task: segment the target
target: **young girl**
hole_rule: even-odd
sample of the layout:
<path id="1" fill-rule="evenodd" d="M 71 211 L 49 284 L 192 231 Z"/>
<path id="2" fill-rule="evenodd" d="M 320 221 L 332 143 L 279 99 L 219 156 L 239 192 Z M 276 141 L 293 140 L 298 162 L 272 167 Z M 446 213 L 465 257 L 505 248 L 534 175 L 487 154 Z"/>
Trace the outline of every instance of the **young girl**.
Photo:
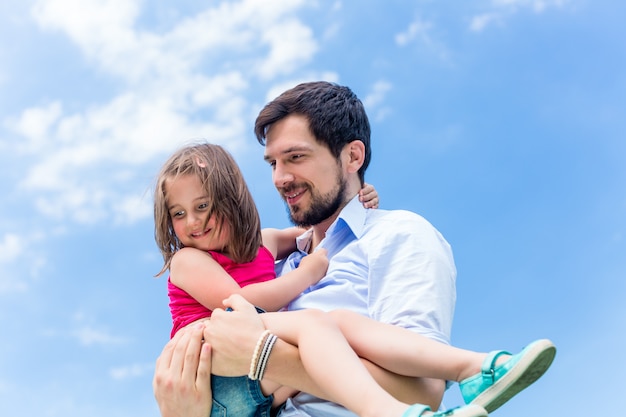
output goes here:
<path id="1" fill-rule="evenodd" d="M 547 370 L 555 356 L 555 348 L 549 340 L 535 341 L 515 356 L 506 352 L 478 353 L 451 347 L 398 327 L 381 323 L 347 311 L 327 313 L 312 310 L 261 314 L 264 326 L 274 334 L 263 333 L 259 339 L 248 377 L 234 378 L 212 377 L 213 405 L 212 416 L 219 412 L 231 415 L 269 415 L 272 396 L 252 395 L 252 399 L 229 401 L 226 411 L 217 399 L 223 394 L 231 400 L 233 391 L 269 394 L 276 392 L 278 385 L 261 377 L 276 336 L 298 347 L 306 375 L 302 375 L 302 385 L 295 388 L 343 405 L 361 417 L 374 416 L 432 416 L 481 417 L 494 410 L 531 384 Z M 164 265 L 159 275 L 169 269 L 168 291 L 174 324 L 172 336 L 181 328 L 193 322 L 210 316 L 213 309 L 223 307 L 223 300 L 233 294 L 239 294 L 255 305 L 269 311 L 276 311 L 323 276 L 328 265 L 324 250 L 319 250 L 306 257 L 295 271 L 274 280 L 274 258 L 283 256 L 293 249 L 295 236 L 301 232 L 294 228 L 281 232 L 269 230 L 262 236 L 258 213 L 238 166 L 224 149 L 216 145 L 199 144 L 182 148 L 169 159 L 160 172 L 155 189 L 155 238 L 164 258 Z M 427 405 L 402 403 L 389 394 L 370 376 L 359 357 L 400 375 L 437 378 L 459 382 L 465 402 L 472 404 L 443 412 L 432 413 Z M 240 405 L 247 410 L 232 409 Z"/>

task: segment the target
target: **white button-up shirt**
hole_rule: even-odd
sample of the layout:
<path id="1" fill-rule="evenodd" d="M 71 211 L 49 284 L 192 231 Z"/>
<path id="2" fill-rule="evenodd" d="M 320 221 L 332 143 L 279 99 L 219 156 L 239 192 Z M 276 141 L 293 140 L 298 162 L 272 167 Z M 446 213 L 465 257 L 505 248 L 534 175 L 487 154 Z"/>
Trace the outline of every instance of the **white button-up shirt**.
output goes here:
<path id="1" fill-rule="evenodd" d="M 312 308 L 328 311 L 336 309 L 348 309 L 382 322 L 398 325 L 444 343 L 449 343 L 456 296 L 456 270 L 450 246 L 436 229 L 422 217 L 409 211 L 399 210 L 365 209 L 356 196 L 342 211 L 337 219 L 328 229 L 325 237 L 318 246 L 327 249 L 330 262 L 326 276 L 289 304 L 288 310 Z M 280 417 L 311 416 L 351 416 L 355 415 L 341 407 L 303 393 L 288 401 Z M 310 231 L 300 237 L 297 242 L 299 250 L 277 264 L 277 274 L 281 275 L 295 268 L 307 253 L 311 235 Z"/>

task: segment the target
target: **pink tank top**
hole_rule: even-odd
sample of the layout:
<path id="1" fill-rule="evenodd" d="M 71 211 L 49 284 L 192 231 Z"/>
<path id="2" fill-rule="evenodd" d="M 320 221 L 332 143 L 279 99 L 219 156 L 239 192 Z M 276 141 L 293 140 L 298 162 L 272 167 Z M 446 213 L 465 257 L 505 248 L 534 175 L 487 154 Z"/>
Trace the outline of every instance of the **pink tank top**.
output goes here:
<path id="1" fill-rule="evenodd" d="M 263 246 L 259 249 L 257 257 L 252 261 L 247 263 L 236 263 L 225 255 L 217 252 L 209 251 L 210 254 L 241 287 L 255 283 L 264 282 L 275 278 L 274 263 L 274 258 L 268 249 Z M 173 327 L 171 333 L 171 338 L 179 330 L 183 327 L 192 322 L 202 318 L 206 318 L 211 316 L 212 311 L 198 302 L 186 292 L 171 283 L 168 277 L 168 295 L 170 299 L 169 304 L 173 322 Z M 209 291 L 212 289 L 208 288 L 205 290 Z"/>

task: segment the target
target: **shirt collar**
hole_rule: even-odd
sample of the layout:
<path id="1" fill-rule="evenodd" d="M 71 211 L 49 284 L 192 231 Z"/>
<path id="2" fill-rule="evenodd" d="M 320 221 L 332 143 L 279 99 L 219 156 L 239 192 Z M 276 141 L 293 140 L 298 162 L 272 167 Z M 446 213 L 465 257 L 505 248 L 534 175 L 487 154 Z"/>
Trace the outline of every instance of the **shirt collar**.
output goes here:
<path id="1" fill-rule="evenodd" d="M 331 234 L 334 228 L 339 227 L 339 223 L 343 223 L 349 227 L 353 234 L 359 239 L 362 235 L 365 223 L 367 211 L 359 200 L 358 193 L 342 210 L 334 223 L 328 228 L 327 235 Z"/>

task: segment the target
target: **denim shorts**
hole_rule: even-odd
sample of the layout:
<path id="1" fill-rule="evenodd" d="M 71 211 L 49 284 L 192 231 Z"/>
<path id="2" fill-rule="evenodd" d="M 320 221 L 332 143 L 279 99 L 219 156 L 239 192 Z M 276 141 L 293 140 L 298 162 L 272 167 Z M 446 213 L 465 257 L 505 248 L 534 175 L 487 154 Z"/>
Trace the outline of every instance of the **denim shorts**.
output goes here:
<path id="1" fill-rule="evenodd" d="M 211 417 L 270 417 L 273 395 L 266 396 L 262 393 L 259 380 L 250 380 L 247 376 L 231 377 L 226 377 L 211 375 L 211 382 L 213 401 Z"/>

